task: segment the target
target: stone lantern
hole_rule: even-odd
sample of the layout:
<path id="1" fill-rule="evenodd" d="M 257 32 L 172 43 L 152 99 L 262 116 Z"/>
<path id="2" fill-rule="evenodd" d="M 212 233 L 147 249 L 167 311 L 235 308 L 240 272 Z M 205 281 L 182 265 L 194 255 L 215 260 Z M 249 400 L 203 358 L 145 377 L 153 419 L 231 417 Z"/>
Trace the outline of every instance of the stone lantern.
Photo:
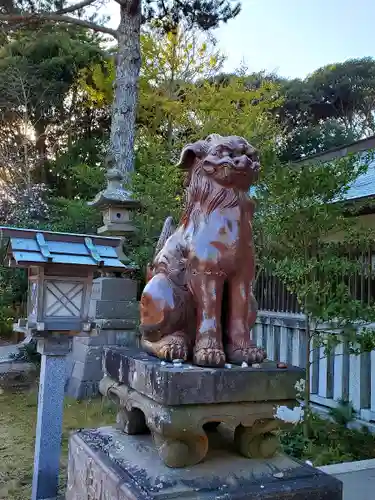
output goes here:
<path id="1" fill-rule="evenodd" d="M 99 383 L 103 376 L 102 365 L 102 354 L 106 346 L 138 346 L 140 335 L 138 327 L 139 321 L 138 284 L 134 278 L 134 274 L 137 268 L 124 253 L 123 246 L 124 240 L 131 235 L 134 230 L 131 220 L 132 211 L 136 210 L 140 205 L 123 186 L 125 178 L 120 170 L 111 167 L 110 158 L 107 158 L 107 185 L 88 205 L 96 208 L 102 212 L 103 224 L 98 230 L 98 234 L 119 237 L 122 243 L 116 249 L 118 259 L 127 266 L 128 275 L 119 277 L 110 272 L 105 272 L 94 280 L 89 311 L 89 319 L 95 323 L 98 336 L 74 337 L 71 359 L 72 363 L 72 371 L 67 385 L 66 392 L 70 397 L 80 400 L 93 397 L 99 394 Z"/>
<path id="2" fill-rule="evenodd" d="M 94 273 L 108 271 L 121 274 L 127 271 L 127 266 L 119 260 L 116 249 L 121 242 L 121 238 L 115 238 L 0 227 L 0 243 L 6 247 L 6 255 L 9 267 L 29 269 L 29 283 L 27 320 L 23 322 L 29 334 L 37 339 L 38 350 L 41 355 L 41 362 L 32 495 L 31 500 L 39 500 L 57 498 L 64 394 L 67 377 L 67 356 L 70 351 L 71 337 L 79 338 L 81 331 L 89 335 L 95 325 L 89 318 L 89 309 Z"/>
<path id="3" fill-rule="evenodd" d="M 110 168 L 107 172 L 107 186 L 103 191 L 99 192 L 95 198 L 89 205 L 98 208 L 102 213 L 104 225 L 98 229 L 98 234 L 122 236 L 126 236 L 134 232 L 134 228 L 131 223 L 131 211 L 139 208 L 140 204 L 137 200 L 132 199 L 130 193 L 124 189 L 123 185 L 124 179 L 123 175 L 117 168 Z"/>
<path id="4" fill-rule="evenodd" d="M 0 230 L 2 242 L 6 241 L 8 263 L 9 267 L 27 268 L 29 280 L 27 316 L 26 325 L 28 332 L 36 336 L 45 336 L 52 332 L 64 333 L 69 336 L 84 332 L 90 332 L 93 325 L 89 321 L 89 307 L 94 271 L 107 271 L 121 273 L 126 272 L 127 268 L 118 258 L 116 248 L 121 244 L 121 239 L 96 236 L 90 236 L 2 227 Z"/>

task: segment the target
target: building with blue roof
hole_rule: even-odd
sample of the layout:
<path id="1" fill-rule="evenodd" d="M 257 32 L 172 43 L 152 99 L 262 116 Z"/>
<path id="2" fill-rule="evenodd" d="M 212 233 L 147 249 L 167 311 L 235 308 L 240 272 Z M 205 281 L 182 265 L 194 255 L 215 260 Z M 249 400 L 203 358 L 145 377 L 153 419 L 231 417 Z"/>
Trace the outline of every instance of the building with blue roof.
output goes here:
<path id="1" fill-rule="evenodd" d="M 366 139 L 360 140 L 342 147 L 332 149 L 326 152 L 310 156 L 299 161 L 298 163 L 304 163 L 312 161 L 326 162 L 352 154 L 360 154 L 361 152 L 365 153 L 369 151 L 375 150 L 375 135 Z M 375 156 L 369 164 L 367 172 L 359 176 L 350 188 L 346 195 L 346 200 L 362 200 L 369 198 L 375 197 Z M 256 186 L 252 186 L 249 192 L 250 196 L 256 196 Z"/>
<path id="2" fill-rule="evenodd" d="M 346 195 L 346 199 L 351 200 L 362 199 L 371 197 L 375 196 L 375 160 L 372 160 L 369 165 L 367 172 L 359 176 L 350 188 Z"/>
<path id="3" fill-rule="evenodd" d="M 315 161 L 326 162 L 347 156 L 350 154 L 361 155 L 361 153 L 366 153 L 375 150 L 375 136 L 371 136 L 371 137 L 357 141 L 345 146 L 332 149 L 320 154 L 312 155 L 300 162 Z M 359 176 L 350 188 L 345 197 L 349 200 L 363 200 L 363 199 L 375 197 L 375 158 L 369 164 L 367 172 Z"/>

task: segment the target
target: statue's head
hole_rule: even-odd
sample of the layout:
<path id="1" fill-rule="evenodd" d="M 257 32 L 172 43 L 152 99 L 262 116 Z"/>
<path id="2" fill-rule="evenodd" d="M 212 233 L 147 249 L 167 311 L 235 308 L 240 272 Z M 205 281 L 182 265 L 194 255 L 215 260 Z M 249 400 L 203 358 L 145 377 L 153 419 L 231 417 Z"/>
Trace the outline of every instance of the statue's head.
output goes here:
<path id="1" fill-rule="evenodd" d="M 194 170 L 216 182 L 224 188 L 234 188 L 245 191 L 256 181 L 260 167 L 258 155 L 256 149 L 247 142 L 243 137 L 233 136 L 224 137 L 217 134 L 212 134 L 205 139 L 185 146 L 182 152 L 178 166 L 192 174 Z"/>

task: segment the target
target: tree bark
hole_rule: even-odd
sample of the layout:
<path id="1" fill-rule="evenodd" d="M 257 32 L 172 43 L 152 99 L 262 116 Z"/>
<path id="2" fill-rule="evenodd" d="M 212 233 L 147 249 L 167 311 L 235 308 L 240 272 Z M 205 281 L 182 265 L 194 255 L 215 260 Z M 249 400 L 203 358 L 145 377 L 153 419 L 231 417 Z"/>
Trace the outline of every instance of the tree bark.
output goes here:
<path id="1" fill-rule="evenodd" d="M 135 0 L 120 5 L 120 24 L 117 31 L 118 35 L 118 48 L 116 66 L 116 78 L 114 84 L 114 95 L 112 109 L 112 115 L 110 141 L 110 152 L 114 167 L 118 169 L 123 173 L 125 182 L 129 181 L 130 176 L 134 170 L 134 151 L 135 129 L 138 95 L 138 80 L 141 64 L 140 41 L 141 15 L 141 0 Z"/>
<path id="2" fill-rule="evenodd" d="M 37 153 L 37 169 L 39 182 L 46 184 L 47 180 L 47 174 L 46 169 L 47 155 L 46 132 L 46 126 L 41 120 L 36 124 L 34 125 L 36 133 L 36 141 L 35 145 Z"/>

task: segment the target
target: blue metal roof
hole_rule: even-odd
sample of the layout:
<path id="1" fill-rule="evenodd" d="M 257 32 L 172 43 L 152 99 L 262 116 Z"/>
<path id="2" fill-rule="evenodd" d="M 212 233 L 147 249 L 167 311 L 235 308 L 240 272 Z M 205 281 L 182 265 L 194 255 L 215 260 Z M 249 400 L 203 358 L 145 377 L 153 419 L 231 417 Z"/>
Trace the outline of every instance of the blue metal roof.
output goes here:
<path id="1" fill-rule="evenodd" d="M 357 178 L 349 189 L 345 196 L 345 200 L 352 200 L 371 197 L 375 196 L 375 159 L 369 163 L 367 172 L 361 175 Z M 256 186 L 251 186 L 249 191 L 249 195 L 253 197 L 256 196 Z"/>
<path id="2" fill-rule="evenodd" d="M 28 267 L 32 265 L 70 265 L 103 268 L 115 271 L 126 271 L 130 267 L 125 265 L 119 260 L 116 249 L 121 243 L 121 238 L 102 237 L 95 235 L 78 235 L 74 234 L 14 228 L 0 227 L 1 240 L 5 240 L 7 247 L 7 255 L 10 266 Z"/>
<path id="3" fill-rule="evenodd" d="M 375 196 L 375 160 L 369 163 L 367 172 L 359 176 L 350 188 L 346 194 L 345 199 L 350 200 Z"/>

